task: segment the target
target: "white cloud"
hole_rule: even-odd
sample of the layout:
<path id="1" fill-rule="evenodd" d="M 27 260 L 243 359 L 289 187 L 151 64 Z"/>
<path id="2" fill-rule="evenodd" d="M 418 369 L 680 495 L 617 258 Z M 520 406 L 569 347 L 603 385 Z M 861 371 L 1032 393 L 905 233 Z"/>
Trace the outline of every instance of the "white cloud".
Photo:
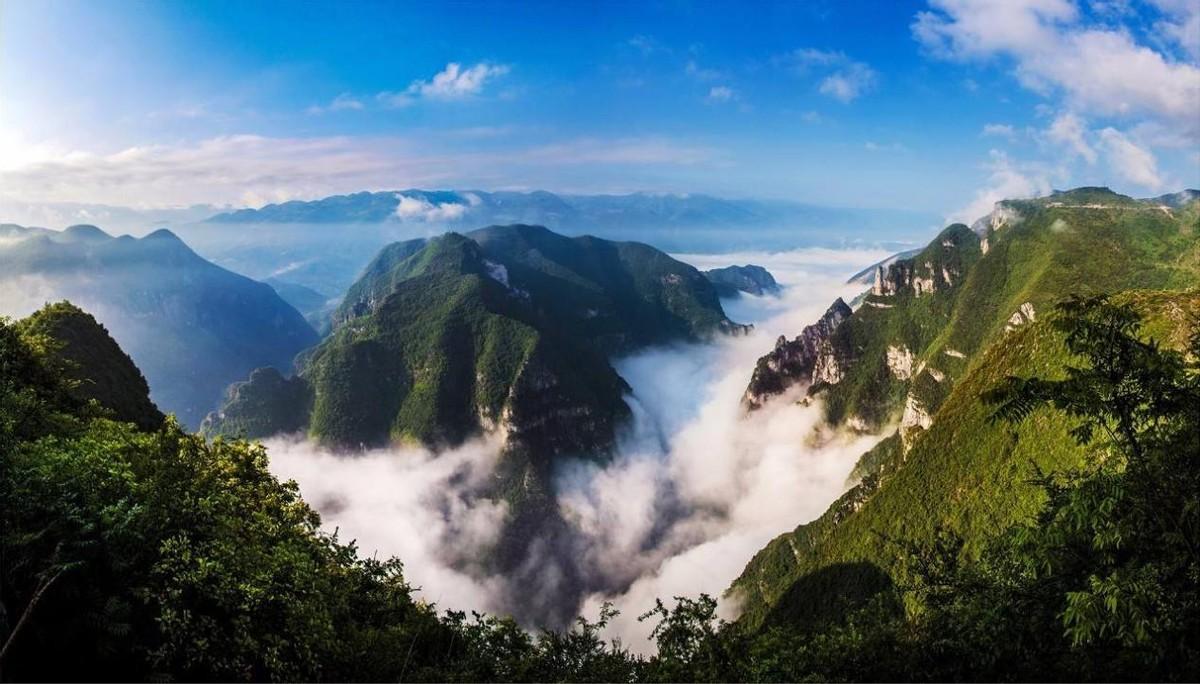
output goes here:
<path id="1" fill-rule="evenodd" d="M 1174 41 L 1177 45 L 1194 59 L 1200 59 L 1200 4 L 1192 0 L 1152 0 L 1153 4 L 1165 15 L 1163 19 L 1156 23 L 1155 28 L 1158 32 Z"/>
<path id="2" fill-rule="evenodd" d="M 253 135 L 232 135 L 174 144 L 136 146 L 112 152 L 64 149 L 15 141 L 9 147 L 17 153 L 13 158 L 0 158 L 0 199 L 27 203 L 70 202 L 98 203 L 146 208 L 175 207 L 202 204 L 249 206 L 366 190 L 387 190 L 399 187 L 497 186 L 502 187 L 543 187 L 556 177 L 551 170 L 560 167 L 601 166 L 690 166 L 718 161 L 716 150 L 663 137 L 577 138 L 525 147 L 511 145 L 499 150 L 444 151 L 436 142 L 395 137 L 365 138 L 332 137 L 276 138 Z"/>
<path id="3" fill-rule="evenodd" d="M 1012 125 L 1008 124 L 988 123 L 983 126 L 982 135 L 989 136 L 1006 138 L 1012 140 L 1015 136 L 1015 131 Z"/>
<path id="4" fill-rule="evenodd" d="M 1105 152 L 1109 167 L 1124 179 L 1153 191 L 1161 190 L 1166 182 L 1157 167 L 1156 159 L 1150 151 L 1136 144 L 1119 131 L 1108 126 L 1099 132 L 1101 144 Z"/>
<path id="5" fill-rule="evenodd" d="M 465 197 L 467 204 L 451 202 L 441 203 L 434 203 L 422 197 L 413 197 L 397 193 L 396 197 L 398 202 L 395 212 L 396 217 L 404 221 L 421 221 L 425 222 L 454 221 L 462 218 L 470 207 L 479 204 L 479 197 L 469 194 Z"/>
<path id="6" fill-rule="evenodd" d="M 372 188 L 398 180 L 435 182 L 445 170 L 442 160 L 418 154 L 402 140 L 356 140 L 339 137 L 311 138 L 271 138 L 253 135 L 233 135 L 180 144 L 135 146 L 109 153 L 77 150 L 50 157 L 12 169 L 0 170 L 0 195 L 31 201 L 97 202 L 133 206 L 184 206 L 197 203 L 252 205 Z"/>
<path id="7" fill-rule="evenodd" d="M 1069 108 L 1098 115 L 1123 117 L 1140 116 L 1160 117 L 1184 129 L 1194 138 L 1200 138 L 1200 119 L 1197 115 L 1197 104 L 1200 100 L 1200 68 L 1138 43 L 1126 28 L 1081 24 L 1078 8 L 1068 0 L 931 0 L 932 11 L 919 12 L 911 28 L 915 37 L 931 53 L 942 58 L 966 60 L 1005 56 L 1014 60 L 1016 77 L 1028 88 L 1044 95 L 1061 94 Z"/>
<path id="8" fill-rule="evenodd" d="M 729 102 L 737 98 L 737 93 L 731 88 L 727 86 L 713 86 L 706 97 L 707 102 L 718 103 Z"/>
<path id="9" fill-rule="evenodd" d="M 342 93 L 335 97 L 329 104 L 324 106 L 314 105 L 308 108 L 308 113 L 313 114 L 322 114 L 328 112 L 353 110 L 351 111 L 359 111 L 364 109 L 365 105 L 362 100 L 347 93 Z"/>
<path id="10" fill-rule="evenodd" d="M 1090 146 L 1085 137 L 1088 133 L 1086 122 L 1074 113 L 1068 112 L 1057 116 L 1046 132 L 1047 137 L 1053 142 L 1066 146 L 1069 150 L 1083 158 L 1090 164 L 1096 161 L 1097 155 L 1094 149 Z"/>
<path id="11" fill-rule="evenodd" d="M 849 61 L 844 53 L 833 51 L 828 51 L 812 48 L 803 48 L 792 51 L 781 59 L 796 70 L 801 71 L 814 67 L 837 65 Z"/>
<path id="12" fill-rule="evenodd" d="M 1051 184 L 1047 175 L 1039 169 L 1023 169 L 1009 159 L 1003 151 L 991 150 L 988 168 L 990 173 L 987 185 L 976 192 L 972 199 L 967 205 L 952 213 L 947 218 L 947 222 L 960 222 L 968 225 L 991 212 L 996 202 L 1005 199 L 1030 198 L 1047 194 L 1051 191 Z"/>
<path id="13" fill-rule="evenodd" d="M 716 69 L 702 67 L 693 59 L 689 59 L 685 66 L 685 73 L 691 77 L 701 81 L 710 81 L 720 79 L 725 77 L 725 73 L 720 70 Z"/>
<path id="14" fill-rule="evenodd" d="M 852 59 L 842 52 L 821 50 L 812 48 L 802 48 L 775 58 L 773 62 L 783 65 L 799 75 L 822 74 L 818 84 L 818 92 L 845 103 L 849 103 L 873 89 L 878 79 L 878 75 L 869 65 Z"/>
<path id="15" fill-rule="evenodd" d="M 1069 0 L 930 0 L 930 5 L 935 10 L 919 12 L 912 26 L 913 34 L 924 47 L 937 56 L 960 59 L 986 57 L 1002 52 L 1033 54 L 1057 40 L 1057 25 L 1075 20 L 1078 15 L 1076 6 Z"/>
<path id="16" fill-rule="evenodd" d="M 387 106 L 396 107 L 408 106 L 420 98 L 439 100 L 459 100 L 480 94 L 488 82 L 509 73 L 511 67 L 501 64 L 491 64 L 483 62 L 464 68 L 460 63 L 452 62 L 428 81 L 419 80 L 412 82 L 404 91 L 398 92 L 385 91 L 377 94 L 376 99 Z"/>
<path id="17" fill-rule="evenodd" d="M 828 76 L 821 81 L 819 88 L 819 92 L 845 103 L 851 102 L 872 89 L 877 79 L 876 72 L 866 65 L 861 63 L 852 63 Z"/>
<path id="18" fill-rule="evenodd" d="M 626 44 L 640 52 L 644 56 L 649 56 L 657 52 L 670 52 L 667 48 L 660 44 L 657 40 L 650 36 L 640 34 L 634 36 L 625 42 Z"/>
<path id="19" fill-rule="evenodd" d="M 363 557 L 399 557 L 404 564 L 405 579 L 419 589 L 421 596 L 445 609 L 497 611 L 505 609 L 503 579 L 482 573 L 471 554 L 495 542 L 506 512 L 506 505 L 471 495 L 493 471 L 500 447 L 497 436 L 438 453 L 419 448 L 381 449 L 351 454 L 338 453 L 303 440 L 276 437 L 265 442 L 270 458 L 270 469 L 277 477 L 296 480 L 306 501 L 321 512 L 323 524 L 328 531 L 338 530 L 342 541 L 356 541 Z"/>

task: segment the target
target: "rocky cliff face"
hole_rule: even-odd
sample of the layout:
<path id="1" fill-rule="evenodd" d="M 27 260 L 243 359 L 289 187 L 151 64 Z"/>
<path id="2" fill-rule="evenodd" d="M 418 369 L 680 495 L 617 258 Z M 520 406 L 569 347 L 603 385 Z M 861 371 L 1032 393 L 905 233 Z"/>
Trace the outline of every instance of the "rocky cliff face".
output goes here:
<path id="1" fill-rule="evenodd" d="M 973 250 L 979 239 L 965 225 L 957 224 L 945 230 L 936 242 L 914 257 L 877 264 L 871 294 L 877 297 L 890 297 L 902 294 L 910 294 L 916 298 L 947 289 L 960 281 L 964 275 L 964 261 L 959 253 L 964 249 Z"/>
<path id="2" fill-rule="evenodd" d="M 839 297 L 817 322 L 804 328 L 799 336 L 790 341 L 782 336 L 777 340 L 775 348 L 758 361 L 749 385 L 743 397 L 742 404 L 748 410 L 757 409 L 771 397 L 781 394 L 795 385 L 835 384 L 841 380 L 844 372 L 844 356 L 831 344 L 833 333 L 841 323 L 851 316 L 853 310 Z"/>

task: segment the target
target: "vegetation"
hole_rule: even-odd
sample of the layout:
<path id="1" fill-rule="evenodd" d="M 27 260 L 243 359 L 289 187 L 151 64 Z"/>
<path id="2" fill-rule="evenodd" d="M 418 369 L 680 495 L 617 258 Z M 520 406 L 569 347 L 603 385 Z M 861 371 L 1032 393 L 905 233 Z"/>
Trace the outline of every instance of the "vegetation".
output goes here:
<path id="1" fill-rule="evenodd" d="M 1055 304 L 1074 293 L 1086 296 L 1115 292 L 1114 301 L 1131 306 L 1143 317 L 1146 330 L 1175 349 L 1186 347 L 1186 334 L 1200 310 L 1200 201 L 1165 211 L 1157 205 L 1127 198 L 1102 188 L 1086 188 L 1041 199 L 1002 202 L 1008 216 L 999 228 L 986 227 L 987 252 L 964 226 L 950 227 L 914 258 L 897 261 L 901 268 L 935 281 L 933 291 L 918 295 L 909 287 L 886 296 L 868 294 L 861 308 L 835 331 L 833 345 L 846 374 L 839 384 L 819 388 L 829 420 L 840 424 L 856 417 L 869 425 L 893 426 L 906 406 L 918 405 L 929 415 L 929 427 L 900 430 L 862 458 L 853 476 L 860 481 L 821 517 L 775 539 L 752 559 L 733 588 L 746 603 L 745 623 L 754 626 L 837 609 L 840 596 L 806 594 L 791 587 L 816 570 L 869 562 L 894 575 L 903 554 L 879 541 L 879 533 L 907 543 L 932 544 L 944 527 L 962 538 L 966 555 L 975 557 L 995 531 L 1037 513 L 1045 495 L 1028 481 L 1035 469 L 1050 472 L 1079 467 L 1089 456 L 1070 436 L 1071 420 L 1060 412 L 1042 410 L 1014 429 L 992 422 L 979 396 L 1008 375 L 1051 377 L 1071 360 L 1054 325 Z M 903 347 L 912 353 L 912 378 L 902 379 L 888 367 L 888 347 Z M 1013 325 L 1010 318 L 1027 302 L 1036 314 Z M 862 592 L 876 591 L 868 582 Z"/>
<path id="2" fill-rule="evenodd" d="M 1070 300 L 1053 326 L 1065 342 L 1065 366 L 995 382 L 988 393 L 988 418 L 1021 429 L 1049 413 L 1068 417 L 1069 437 L 1092 456 L 1079 467 L 1032 475 L 1043 497 L 1032 512 L 966 555 L 962 536 L 943 526 L 927 544 L 877 536 L 904 561 L 893 574 L 864 563 L 805 578 L 807 591 L 835 589 L 851 574 L 876 587 L 833 614 L 772 623 L 760 630 L 717 620 L 715 600 L 704 596 L 648 607 L 658 653 L 642 658 L 601 636 L 612 610 L 565 632 L 528 633 L 509 620 L 437 610 L 413 597 L 398 560 L 361 560 L 352 546 L 320 531 L 319 518 L 299 497 L 294 483 L 280 483 L 268 473 L 266 451 L 252 443 L 193 437 L 172 420 L 151 432 L 107 418 L 95 402 L 83 402 L 50 357 L 12 324 L 0 323 L 0 495 L 6 503 L 0 523 L 0 677 L 12 679 L 588 681 L 1013 680 L 1187 680 L 1200 668 L 1200 452 L 1200 328 L 1193 327 L 1184 354 L 1147 339 L 1135 306 L 1096 298 Z"/>
<path id="3" fill-rule="evenodd" d="M 333 316 L 339 326 L 324 342 L 302 356 L 302 388 L 287 388 L 310 393 L 308 401 L 270 399 L 285 386 L 267 377 L 238 386 L 237 395 L 262 398 L 239 404 L 234 395 L 205 426 L 208 433 L 260 437 L 306 425 L 313 438 L 351 447 L 409 441 L 432 445 L 455 445 L 489 426 L 507 422 L 512 439 L 541 460 L 560 454 L 603 455 L 612 445 L 617 425 L 629 414 L 621 395 L 628 389 L 607 360 L 611 355 L 653 343 L 693 338 L 735 328 L 725 317 L 711 284 L 696 270 L 646 245 L 561 236 L 538 226 L 488 227 L 465 236 L 452 233 L 433 239 L 393 243 L 379 252 Z M 258 411 L 262 404 L 293 409 L 291 414 Z"/>
<path id="4" fill-rule="evenodd" d="M 1015 215 L 998 229 L 979 228 L 989 247 L 984 254 L 979 239 L 962 224 L 949 227 L 917 255 L 898 261 L 893 267 L 933 280 L 933 292 L 918 294 L 911 288 L 901 288 L 890 296 L 868 295 L 853 317 L 837 330 L 833 344 L 848 366 L 844 380 L 824 392 L 827 417 L 835 424 L 854 417 L 880 428 L 898 416 L 911 387 L 888 370 L 886 360 L 888 347 L 904 347 L 914 354 L 914 370 L 922 363 L 942 373 L 945 380 L 928 386 L 938 391 L 915 393 L 932 415 L 948 387 L 964 375 L 991 343 L 1003 336 L 1011 316 L 1026 302 L 1037 312 L 1050 311 L 1057 302 L 1072 294 L 1101 294 L 1136 289 L 1184 290 L 1200 281 L 1200 201 L 1168 213 L 1155 205 L 1145 204 L 1103 188 L 1083 188 L 1034 200 L 1008 200 L 1001 204 Z"/>
<path id="5" fill-rule="evenodd" d="M 93 400 L 110 411 L 116 420 L 134 423 L 145 429 L 151 429 L 163 423 L 164 416 L 149 399 L 149 387 L 137 366 L 109 335 L 107 330 L 93 317 L 67 301 L 47 305 L 19 323 L 18 330 L 29 343 L 42 351 L 47 361 L 59 369 L 77 399 L 84 402 Z"/>
<path id="6" fill-rule="evenodd" d="M 778 293 L 781 288 L 769 271 L 758 265 L 748 264 L 743 266 L 733 265 L 721 268 L 708 270 L 703 272 L 705 276 L 714 286 L 720 297 L 737 297 L 742 292 L 760 296 L 766 294 Z"/>

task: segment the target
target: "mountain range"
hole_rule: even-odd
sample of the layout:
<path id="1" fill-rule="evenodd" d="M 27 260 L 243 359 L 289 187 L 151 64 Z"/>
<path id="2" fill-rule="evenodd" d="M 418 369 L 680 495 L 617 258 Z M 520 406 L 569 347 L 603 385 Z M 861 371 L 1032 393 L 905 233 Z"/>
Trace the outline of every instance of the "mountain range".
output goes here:
<path id="1" fill-rule="evenodd" d="M 667 252 L 727 252 L 737 250 L 783 250 L 816 245 L 836 247 L 854 243 L 891 244 L 930 230 L 939 220 L 933 215 L 919 212 L 828 207 L 784 201 L 728 199 L 699 195 L 633 193 L 625 195 L 574 195 L 546 192 L 490 192 L 471 190 L 411 190 L 363 192 L 309 201 L 293 201 L 215 214 L 204 221 L 176 225 L 182 237 L 206 257 L 230 269 L 261 280 L 270 279 L 305 286 L 333 299 L 341 295 L 376 251 L 392 242 L 431 237 L 447 231 L 466 232 L 488 225 L 535 224 L 569 236 L 593 235 L 610 240 L 647 242 Z"/>
<path id="2" fill-rule="evenodd" d="M 228 372 L 210 361 L 221 353 L 249 361 L 245 346 L 205 347 L 219 333 L 257 332 L 282 363 L 249 370 L 203 427 L 209 435 L 266 435 L 304 430 L 319 441 L 347 448 L 410 441 L 440 448 L 495 429 L 508 437 L 489 495 L 509 501 L 511 518 L 486 567 L 512 577 L 529 604 L 580 579 L 575 565 L 549 583 L 527 565 L 522 544 L 565 533 L 547 473 L 561 455 L 603 460 L 628 412 L 611 356 L 655 344 L 744 331 L 726 317 L 710 276 L 644 244 L 560 235 L 539 226 L 511 225 L 398 242 L 379 251 L 328 318 L 332 331 L 322 341 L 272 289 L 206 263 L 165 230 L 137 240 L 78 225 L 61 233 L 0 225 L 5 300 L 93 297 L 99 316 L 65 302 L 46 304 L 15 324 L 0 319 L 0 442 L 7 448 L 2 489 L 13 503 L 4 533 L 6 585 L 24 607 L 22 645 L 5 665 L 20 675 L 177 674 L 184 679 L 230 679 L 262 672 L 281 678 L 404 679 L 414 658 L 427 664 L 416 679 L 678 680 L 995 679 L 987 674 L 1186 679 L 1195 659 L 1196 353 L 1200 348 L 1200 200 L 1192 190 L 1140 201 L 1100 188 L 1080 188 L 1033 200 L 1005 200 L 973 225 L 951 224 L 923 249 L 876 263 L 855 308 L 837 298 L 822 317 L 758 359 L 742 401 L 746 413 L 780 401 L 818 402 L 825 418 L 817 432 L 885 435 L 857 461 L 844 493 L 823 515 L 777 537 L 754 555 L 727 594 L 742 611 L 735 624 L 720 623 L 708 596 L 656 605 L 658 655 L 643 660 L 596 637 L 613 613 L 535 642 L 513 622 L 446 613 L 412 597 L 398 561 L 365 558 L 324 531 L 293 483 L 279 483 L 268 471 L 262 446 L 187 434 L 158 411 L 154 376 L 138 369 L 147 343 L 206 373 Z M 1132 437 L 1087 441 L 1127 399 L 1146 420 Z M 1020 422 L 1005 421 L 986 397 L 1013 385 L 1061 392 L 1014 406 Z M 1105 296 L 1125 335 L 1075 316 L 1062 302 Z M 530 662 L 579 660 L 581 644 L 588 656 L 576 669 L 531 669 Z M 1122 450 L 1160 451 L 1173 461 L 1132 460 Z M 85 646 L 57 662 L 64 633 Z M 765 282 L 759 270 L 740 267 L 746 289 Z M 296 375 L 289 377 L 290 348 L 303 343 Z M 1063 344 L 1082 330 L 1093 352 Z M 1124 383 L 1163 389 L 1162 395 L 1128 393 Z M 1096 395 L 1106 405 L 1095 415 L 1079 408 Z M 1079 638 L 1079 618 L 1102 626 Z M 1119 354 L 1140 356 L 1121 368 Z"/>
<path id="3" fill-rule="evenodd" d="M 294 354 L 316 343 L 317 335 L 298 312 L 279 297 L 271 287 L 216 266 L 196 254 L 169 230 L 161 229 L 139 239 L 128 236 L 113 237 L 92 225 L 77 225 L 58 232 L 7 224 L 0 226 L 0 297 L 8 314 L 24 315 L 49 302 L 67 299 L 94 315 L 140 368 L 148 381 L 154 402 L 165 411 L 175 414 L 184 424 L 195 427 L 220 400 L 227 386 L 259 366 L 272 365 L 290 372 Z"/>

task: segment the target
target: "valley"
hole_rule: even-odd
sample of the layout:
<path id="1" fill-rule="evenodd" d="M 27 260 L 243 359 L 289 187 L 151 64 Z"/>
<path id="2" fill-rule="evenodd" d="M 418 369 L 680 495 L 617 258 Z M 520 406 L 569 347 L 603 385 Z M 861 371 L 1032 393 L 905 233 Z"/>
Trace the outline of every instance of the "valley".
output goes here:
<path id="1" fill-rule="evenodd" d="M 0 682 L 1194 682 L 1200 672 L 1200 0 L 670 0 L 666 2 L 441 0 L 0 0 Z"/>
<path id="2" fill-rule="evenodd" d="M 630 662 L 660 662 L 663 645 L 660 629 L 638 618 L 664 596 L 678 597 L 675 610 L 702 609 L 721 640 L 832 634 L 871 610 L 876 630 L 892 624 L 914 557 L 952 535 L 956 563 L 978 563 L 998 542 L 994 532 L 1035 516 L 1046 500 L 1032 474 L 1080 468 L 1089 456 L 1070 417 L 1047 409 L 1022 409 L 1020 425 L 998 424 L 985 404 L 1012 376 L 1053 373 L 1072 359 L 1062 348 L 1066 305 L 1130 313 L 1167 349 L 1185 348 L 1200 316 L 1200 201 L 1135 200 L 1101 188 L 1082 188 L 1032 200 L 1005 200 L 973 226 L 951 224 L 923 248 L 893 255 L 882 249 L 668 255 L 648 245 L 560 235 L 540 226 L 510 225 L 391 243 L 374 254 L 339 303 L 275 283 L 292 300 L 322 310 L 322 338 L 275 290 L 210 264 L 165 230 L 138 240 L 79 225 L 60 233 L 6 225 L 10 281 L 40 278 L 47 288 L 23 294 L 85 302 L 48 305 L 5 329 L 14 367 L 46 368 L 9 377 L 6 402 L 52 401 L 64 415 L 67 440 L 128 421 L 136 434 L 191 443 L 204 454 L 249 448 L 268 483 L 284 482 L 312 508 L 311 533 L 349 541 L 353 558 L 398 558 L 404 563 L 405 595 L 437 609 L 508 616 L 514 628 L 569 633 L 580 616 L 601 615 L 593 637 L 623 644 Z M 190 436 L 163 387 L 177 382 L 155 369 L 142 378 L 137 361 L 154 358 L 130 331 L 131 319 L 160 332 L 175 324 L 229 326 L 201 306 L 249 296 L 301 333 L 230 383 L 222 402 Z M 54 423 L 5 428 L 19 446 L 25 429 L 55 432 Z M 99 300 L 84 284 L 105 284 Z"/>

